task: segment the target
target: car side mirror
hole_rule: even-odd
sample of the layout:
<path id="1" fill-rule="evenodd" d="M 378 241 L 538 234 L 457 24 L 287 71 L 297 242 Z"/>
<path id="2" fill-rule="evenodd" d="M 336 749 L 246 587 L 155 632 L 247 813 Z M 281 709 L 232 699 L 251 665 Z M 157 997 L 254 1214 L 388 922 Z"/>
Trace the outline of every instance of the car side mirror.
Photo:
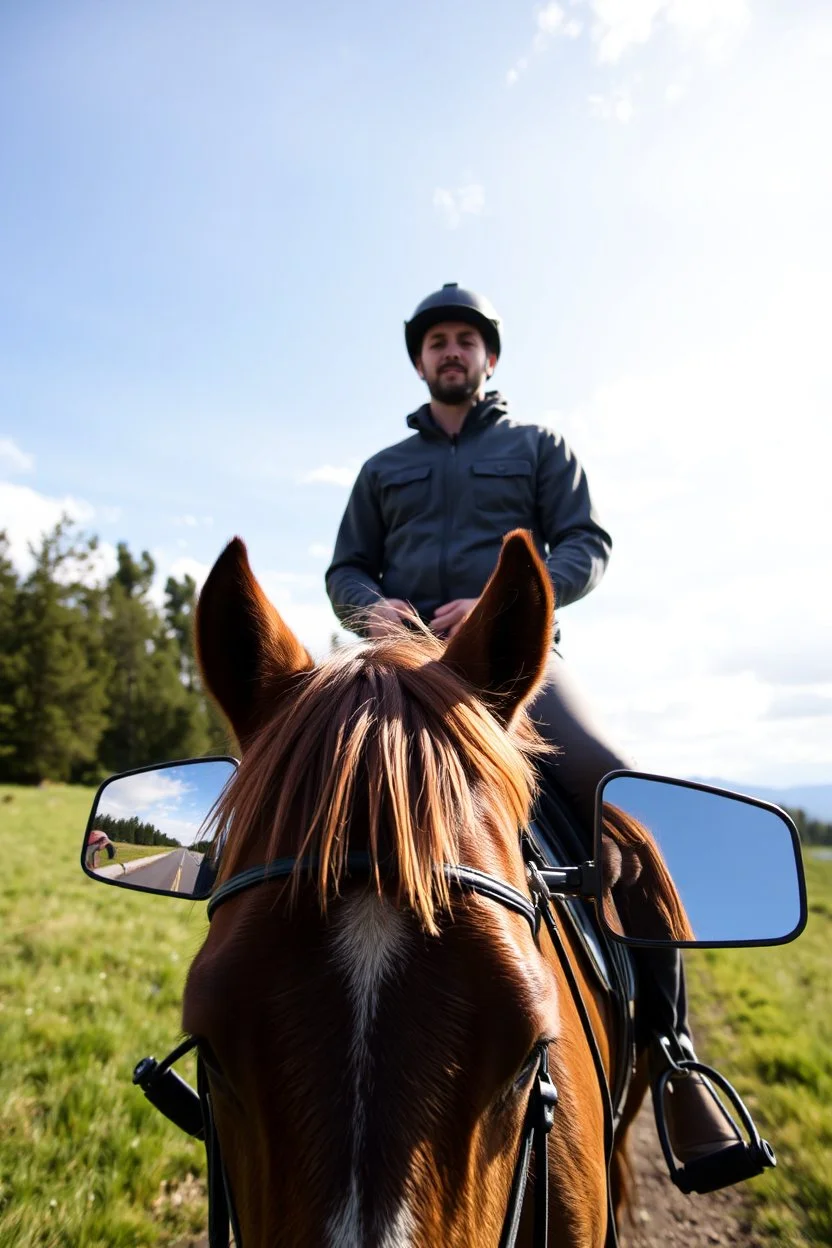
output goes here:
<path id="1" fill-rule="evenodd" d="M 100 786 L 95 798 L 82 845 L 81 866 L 87 875 L 99 881 L 134 890 L 195 899 L 208 898 L 216 876 L 217 856 L 213 820 L 216 804 L 238 768 L 237 760 L 227 757 L 211 757 L 142 768 L 111 777 Z"/>
<path id="2" fill-rule="evenodd" d="M 774 945 L 794 940 L 805 927 L 807 912 L 805 882 L 798 835 L 791 818 L 779 808 L 759 800 L 704 785 L 635 772 L 613 772 L 599 784 L 596 807 L 595 858 L 598 892 L 596 899 L 602 923 L 612 937 L 632 945 L 717 946 Z"/>

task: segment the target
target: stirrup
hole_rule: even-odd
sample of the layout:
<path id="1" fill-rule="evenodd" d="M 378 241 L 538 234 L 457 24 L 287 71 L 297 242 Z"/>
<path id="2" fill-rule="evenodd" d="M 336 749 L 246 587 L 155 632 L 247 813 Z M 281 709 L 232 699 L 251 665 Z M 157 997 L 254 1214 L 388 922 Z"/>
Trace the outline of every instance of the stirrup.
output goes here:
<path id="1" fill-rule="evenodd" d="M 671 1055 L 671 1043 L 664 1037 L 660 1037 L 657 1043 L 667 1064 L 651 1087 L 658 1134 L 672 1182 L 685 1194 L 696 1193 L 703 1194 L 725 1188 L 759 1175 L 767 1168 L 776 1166 L 776 1156 L 770 1143 L 761 1137 L 747 1107 L 734 1087 L 715 1069 L 692 1058 Z M 717 1086 L 737 1113 L 749 1137 L 680 1166 L 676 1162 L 671 1148 L 664 1107 L 664 1093 L 668 1083 L 674 1078 L 698 1073 Z M 677 1043 L 675 1052 L 684 1054 L 684 1050 Z"/>

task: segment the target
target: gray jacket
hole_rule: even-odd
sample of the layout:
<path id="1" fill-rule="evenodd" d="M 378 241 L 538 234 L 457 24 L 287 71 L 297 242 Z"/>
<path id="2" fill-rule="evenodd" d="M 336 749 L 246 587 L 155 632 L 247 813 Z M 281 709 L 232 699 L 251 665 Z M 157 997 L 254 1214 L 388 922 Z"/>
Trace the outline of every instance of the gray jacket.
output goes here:
<path id="1" fill-rule="evenodd" d="M 333 560 L 326 574 L 326 587 L 336 615 L 346 626 L 363 633 L 359 612 L 383 596 L 407 600 L 428 622 L 437 608 L 455 598 L 478 598 L 495 566 L 504 534 L 517 527 L 530 530 L 551 578 L 558 608 L 583 597 L 600 582 L 610 555 L 612 539 L 600 525 L 591 503 L 585 473 L 562 437 L 547 428 L 514 422 L 508 415 L 506 400 L 492 391 L 470 411 L 458 437 L 448 437 L 433 420 L 427 404 L 406 419 L 415 434 L 373 456 L 360 469 L 340 525 Z"/>

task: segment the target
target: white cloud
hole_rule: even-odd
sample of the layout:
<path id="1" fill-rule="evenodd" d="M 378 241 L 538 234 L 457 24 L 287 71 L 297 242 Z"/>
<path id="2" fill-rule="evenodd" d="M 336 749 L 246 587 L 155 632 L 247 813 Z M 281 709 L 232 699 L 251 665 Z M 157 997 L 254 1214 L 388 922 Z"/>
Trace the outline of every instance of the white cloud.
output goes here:
<path id="1" fill-rule="evenodd" d="M 179 804 L 192 787 L 182 780 L 174 777 L 168 772 L 160 770 L 120 778 L 112 782 L 105 790 L 98 808 L 100 812 L 118 818 L 127 818 L 148 813 L 162 803 Z"/>
<path id="2" fill-rule="evenodd" d="M 563 6 L 553 1 L 535 11 L 535 30 L 530 49 L 531 53 L 539 55 L 545 51 L 553 37 L 563 37 L 569 39 L 579 38 L 583 28 L 581 22 L 575 17 L 567 18 Z M 514 85 L 529 66 L 529 58 L 527 54 L 519 58 L 506 74 L 506 81 L 509 86 Z"/>
<path id="3" fill-rule="evenodd" d="M 102 586 L 115 572 L 118 565 L 117 551 L 112 544 L 99 541 L 95 550 L 88 553 L 82 561 L 68 559 L 64 564 L 58 579 L 63 583 L 79 582 L 87 586 Z"/>
<path id="4" fill-rule="evenodd" d="M 433 204 L 443 217 L 448 228 L 455 229 L 460 225 L 464 216 L 479 215 L 483 210 L 485 203 L 484 187 L 478 183 L 468 183 L 454 190 L 436 187 L 433 197 Z"/>
<path id="5" fill-rule="evenodd" d="M 165 586 L 168 576 L 180 581 L 187 575 L 191 576 L 196 585 L 197 592 L 200 591 L 213 565 L 187 555 L 178 555 L 172 559 L 168 550 L 163 548 L 154 548 L 151 553 L 156 567 L 155 575 L 148 594 L 149 600 L 160 610 L 165 606 Z"/>
<path id="6" fill-rule="evenodd" d="M 29 487 L 0 481 L 0 530 L 5 530 L 9 543 L 11 559 L 17 570 L 25 574 L 31 569 L 32 561 L 28 547 L 30 543 L 37 545 L 44 534 L 53 529 L 63 515 L 82 525 L 88 524 L 96 515 L 95 509 L 88 502 L 68 495 L 61 498 L 54 498 L 40 493 Z M 102 559 L 111 548 L 101 543 Z"/>
<path id="7" fill-rule="evenodd" d="M 357 464 L 352 461 L 346 465 L 340 466 L 325 464 L 301 476 L 299 480 L 300 484 L 307 484 L 318 483 L 329 484 L 341 487 L 350 487 L 353 483 L 357 474 L 358 468 Z"/>
<path id="8" fill-rule="evenodd" d="M 565 13 L 562 7 L 553 1 L 537 11 L 536 18 L 537 29 L 534 38 L 533 46 L 536 51 L 543 51 L 547 45 L 551 36 L 560 33 L 565 23 Z"/>
<path id="9" fill-rule="evenodd" d="M 629 123 L 635 115 L 635 109 L 629 88 L 623 88 L 608 94 L 595 93 L 588 97 L 590 115 L 603 120 L 613 120 L 623 124 Z"/>
<path id="10" fill-rule="evenodd" d="M 173 522 L 175 526 L 188 528 L 209 527 L 213 527 L 213 518 L 210 516 L 198 516 L 188 513 L 173 517 Z"/>
<path id="11" fill-rule="evenodd" d="M 265 594 L 277 609 L 284 620 L 314 656 L 323 656 L 329 652 L 331 636 L 336 632 L 343 640 L 350 638 L 342 629 L 330 606 L 325 590 L 322 573 L 258 569 L 255 565 L 254 572 Z M 193 577 L 200 592 L 212 565 L 187 556 L 170 559 L 166 551 L 157 549 L 152 552 L 157 565 L 157 572 L 149 597 L 160 608 L 164 601 L 164 585 L 169 575 L 181 580 L 186 573 Z M 321 546 L 320 550 L 329 558 L 332 551 Z"/>
<path id="12" fill-rule="evenodd" d="M 572 0 L 572 8 L 587 13 L 591 20 L 589 37 L 597 62 L 604 66 L 616 65 L 628 54 L 647 44 L 663 31 L 670 31 L 684 47 L 699 48 L 711 61 L 723 58 L 743 36 L 750 22 L 750 0 Z M 554 39 L 579 39 L 586 25 L 576 13 L 568 16 L 562 4 L 553 2 L 536 9 L 531 51 L 535 55 L 543 54 Z M 590 97 L 595 114 L 628 122 L 632 116 L 632 105 L 625 101 L 607 103 L 608 97 L 602 92 Z M 514 86 L 530 63 L 527 56 L 515 62 L 506 75 L 507 86 Z M 681 88 L 674 83 L 666 92 L 666 102 L 673 103 L 680 98 Z"/>
<path id="13" fill-rule="evenodd" d="M 31 471 L 34 466 L 34 457 L 20 449 L 11 438 L 0 438 L 0 472 L 17 473 L 23 473 Z"/>
<path id="14" fill-rule="evenodd" d="M 599 514 L 614 536 L 614 550 L 607 577 L 597 593 L 563 611 L 564 652 L 618 739 L 642 766 L 681 775 L 706 774 L 777 783 L 822 780 L 832 757 L 832 651 L 832 584 L 823 571 L 832 566 L 832 548 L 827 467 L 832 457 L 832 427 L 826 417 L 832 398 L 822 341 L 826 279 L 805 271 L 772 289 L 770 306 L 760 305 L 722 354 L 682 356 L 658 373 L 624 376 L 601 387 L 577 410 L 544 418 L 568 438 L 586 468 Z"/>
<path id="15" fill-rule="evenodd" d="M 667 16 L 670 26 L 686 37 L 699 41 L 710 58 L 716 59 L 727 53 L 745 33 L 751 21 L 750 0 L 669 0 Z"/>
<path id="16" fill-rule="evenodd" d="M 332 547 L 321 543 L 312 543 L 308 548 L 308 554 L 316 559 L 331 559 L 332 553 Z"/>
<path id="17" fill-rule="evenodd" d="M 292 587 L 296 589 L 312 589 L 320 587 L 323 578 L 318 574 L 295 572 L 270 571 L 265 573 L 262 582 L 263 586 L 267 593 L 274 591 L 278 586 L 281 590 L 287 587 Z"/>
<path id="18" fill-rule="evenodd" d="M 261 586 L 286 623 L 315 657 L 322 657 L 329 652 L 331 635 L 338 634 L 342 640 L 350 638 L 344 632 L 333 612 L 326 595 L 322 576 L 266 571 L 257 573 Z"/>
<path id="19" fill-rule="evenodd" d="M 750 21 L 749 0 L 589 0 L 594 19 L 591 35 L 598 61 L 603 64 L 615 64 L 634 47 L 647 43 L 655 33 L 662 21 L 685 41 L 699 44 L 709 56 L 718 57 L 730 48 L 744 33 Z"/>
<path id="20" fill-rule="evenodd" d="M 832 717 L 832 696 L 828 693 L 819 693 L 813 689 L 783 694 L 777 694 L 773 697 L 767 713 L 769 719 L 799 719 L 823 717 Z"/>
<path id="21" fill-rule="evenodd" d="M 189 556 L 180 556 L 167 566 L 165 575 L 180 580 L 186 575 L 190 575 L 197 585 L 197 589 L 202 587 L 213 565 Z"/>
<path id="22" fill-rule="evenodd" d="M 653 32 L 654 23 L 661 10 L 666 7 L 667 0 L 591 0 L 591 7 L 594 17 L 591 37 L 596 49 L 597 58 L 602 63 L 616 63 L 626 51 L 634 45 L 646 43 Z"/>

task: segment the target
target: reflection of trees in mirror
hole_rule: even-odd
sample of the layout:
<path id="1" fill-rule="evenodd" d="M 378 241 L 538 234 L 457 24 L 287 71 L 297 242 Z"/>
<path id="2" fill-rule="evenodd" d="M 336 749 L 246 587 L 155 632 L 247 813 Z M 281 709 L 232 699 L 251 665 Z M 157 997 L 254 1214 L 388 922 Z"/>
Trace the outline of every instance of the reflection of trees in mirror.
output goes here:
<path id="1" fill-rule="evenodd" d="M 179 841 L 162 833 L 153 823 L 140 821 L 137 815 L 125 820 L 106 814 L 96 814 L 94 826 L 109 835 L 112 840 L 133 845 L 179 847 Z"/>
<path id="2" fill-rule="evenodd" d="M 695 941 L 695 935 L 682 902 L 658 845 L 647 827 L 624 810 L 608 802 L 604 802 L 602 816 L 602 902 L 605 920 L 610 928 L 620 935 L 647 940 L 670 941 Z"/>

